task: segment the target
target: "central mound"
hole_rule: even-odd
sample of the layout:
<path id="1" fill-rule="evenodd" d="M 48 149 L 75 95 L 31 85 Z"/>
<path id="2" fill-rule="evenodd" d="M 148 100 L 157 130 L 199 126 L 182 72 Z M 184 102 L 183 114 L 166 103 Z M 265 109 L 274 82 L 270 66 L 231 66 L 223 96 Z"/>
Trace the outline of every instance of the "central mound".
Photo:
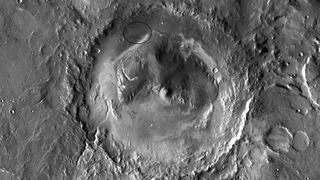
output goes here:
<path id="1" fill-rule="evenodd" d="M 142 97 L 144 100 L 150 94 L 158 95 L 167 108 L 173 108 L 178 107 L 182 113 L 195 113 L 200 111 L 206 106 L 213 103 L 217 97 L 218 93 L 218 89 L 213 77 L 212 73 L 206 65 L 195 54 L 183 55 L 183 50 L 181 47 L 181 39 L 172 38 L 172 40 L 164 39 L 160 44 L 155 46 L 154 58 L 143 57 L 143 53 L 135 52 L 131 52 L 123 56 L 117 64 L 118 79 L 118 95 L 120 102 L 123 102 L 127 105 L 134 103 L 136 101 L 140 102 Z"/>
<path id="2" fill-rule="evenodd" d="M 214 102 L 217 97 L 218 91 L 217 86 L 214 81 L 212 73 L 202 60 L 193 53 L 186 55 L 183 54 L 184 50 L 181 46 L 181 39 L 176 40 L 174 37 L 172 41 L 166 40 L 160 45 L 155 54 L 156 59 L 160 70 L 159 77 L 160 88 L 165 92 L 165 98 L 169 100 L 172 104 L 176 104 L 180 106 L 183 110 L 188 111 L 193 111 L 200 110 L 206 105 Z"/>
<path id="3" fill-rule="evenodd" d="M 146 155 L 147 154 L 159 157 L 167 156 L 166 159 L 175 159 L 174 154 L 181 156 L 190 156 L 186 154 L 196 152 L 203 144 L 207 144 L 212 137 L 211 131 L 214 126 L 213 121 L 213 116 L 216 112 L 215 118 L 219 118 L 221 107 L 215 110 L 216 102 L 219 92 L 218 85 L 214 78 L 214 74 L 205 62 L 203 54 L 199 54 L 197 50 L 196 42 L 184 39 L 182 35 L 176 35 L 163 38 L 157 41 L 153 44 L 139 46 L 128 50 L 119 56 L 114 67 L 116 74 L 117 103 L 116 117 L 112 123 L 114 137 L 120 141 L 130 143 L 130 146 Z"/>

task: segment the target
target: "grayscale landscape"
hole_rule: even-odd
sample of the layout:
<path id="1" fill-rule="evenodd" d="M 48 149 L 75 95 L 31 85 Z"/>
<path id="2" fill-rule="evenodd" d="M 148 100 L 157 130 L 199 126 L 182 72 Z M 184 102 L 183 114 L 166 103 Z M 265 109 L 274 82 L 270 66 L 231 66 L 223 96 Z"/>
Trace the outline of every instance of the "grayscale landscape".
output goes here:
<path id="1" fill-rule="evenodd" d="M 0 180 L 320 180 L 320 0 L 0 0 Z"/>

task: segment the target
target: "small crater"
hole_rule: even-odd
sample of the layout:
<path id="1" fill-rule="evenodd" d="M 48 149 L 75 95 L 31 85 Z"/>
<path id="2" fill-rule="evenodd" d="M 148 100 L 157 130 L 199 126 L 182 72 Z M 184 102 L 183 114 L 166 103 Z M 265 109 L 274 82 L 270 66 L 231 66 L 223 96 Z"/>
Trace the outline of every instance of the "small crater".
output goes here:
<path id="1" fill-rule="evenodd" d="M 147 24 L 142 22 L 133 22 L 129 24 L 123 29 L 123 36 L 126 41 L 133 44 L 141 44 L 145 43 L 150 39 L 152 35 L 152 31 L 151 27 Z"/>
<path id="2" fill-rule="evenodd" d="M 272 150 L 279 152 L 280 151 L 284 152 L 288 152 L 291 144 L 292 144 L 292 135 L 287 128 L 280 126 L 275 126 L 268 132 L 266 137 L 265 140 L 266 142 Z"/>
<path id="3" fill-rule="evenodd" d="M 302 152 L 300 151 L 305 151 L 309 145 L 310 141 L 308 136 L 305 132 L 301 131 L 299 131 L 295 133 L 293 141 L 293 145 L 294 149 L 297 149 L 295 150 Z"/>

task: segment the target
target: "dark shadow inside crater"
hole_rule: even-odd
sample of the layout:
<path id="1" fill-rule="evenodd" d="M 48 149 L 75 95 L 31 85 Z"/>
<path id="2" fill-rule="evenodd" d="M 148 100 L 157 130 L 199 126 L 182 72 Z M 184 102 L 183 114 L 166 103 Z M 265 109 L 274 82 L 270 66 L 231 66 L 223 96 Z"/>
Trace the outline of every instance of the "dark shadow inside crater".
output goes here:
<path id="1" fill-rule="evenodd" d="M 218 90 L 216 83 L 212 81 L 212 77 L 211 73 L 206 65 L 198 57 L 191 53 L 188 57 L 184 56 L 179 49 L 180 39 L 173 38 L 169 40 L 167 38 L 156 50 L 155 56 L 157 61 L 159 65 L 160 73 L 160 81 L 161 87 L 166 90 L 166 97 L 170 99 L 173 104 L 177 103 L 184 107 L 184 109 L 200 109 L 209 103 L 213 102 L 217 98 Z"/>

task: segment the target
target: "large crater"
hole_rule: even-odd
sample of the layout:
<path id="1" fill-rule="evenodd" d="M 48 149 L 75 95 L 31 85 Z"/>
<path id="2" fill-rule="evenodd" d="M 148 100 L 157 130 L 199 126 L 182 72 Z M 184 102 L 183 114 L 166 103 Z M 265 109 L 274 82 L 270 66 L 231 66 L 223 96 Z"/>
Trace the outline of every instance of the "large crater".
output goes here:
<path id="1" fill-rule="evenodd" d="M 145 35 L 135 32 L 136 41 L 141 43 L 132 44 L 124 39 L 122 33 L 126 26 L 115 27 L 114 32 L 101 40 L 100 45 L 101 52 L 98 56 L 99 62 L 96 71 L 96 81 L 91 95 L 92 103 L 92 119 L 96 120 L 100 127 L 106 128 L 110 137 L 109 141 L 114 141 L 122 144 L 121 148 L 129 153 L 133 157 L 140 157 L 139 161 L 155 164 L 161 163 L 163 167 L 176 166 L 180 169 L 200 170 L 215 163 L 221 155 L 229 151 L 234 143 L 240 136 L 244 123 L 244 118 L 241 114 L 247 110 L 246 98 L 240 99 L 244 84 L 235 77 L 229 76 L 225 60 L 230 55 L 218 49 L 220 45 L 214 44 L 212 39 L 208 45 L 198 38 L 205 36 L 197 33 L 198 23 L 186 18 L 185 22 L 174 18 L 164 19 L 164 23 L 177 24 L 177 29 L 167 29 L 156 24 L 149 24 L 153 32 Z M 154 22 L 146 20 L 142 23 Z M 138 22 L 142 22 L 141 18 Z"/>

